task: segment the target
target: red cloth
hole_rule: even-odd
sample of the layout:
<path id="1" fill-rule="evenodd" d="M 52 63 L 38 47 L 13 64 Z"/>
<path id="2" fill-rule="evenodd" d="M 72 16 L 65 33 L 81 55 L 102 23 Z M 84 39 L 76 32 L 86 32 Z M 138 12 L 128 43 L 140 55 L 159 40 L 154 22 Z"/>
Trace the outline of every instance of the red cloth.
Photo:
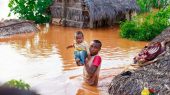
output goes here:
<path id="1" fill-rule="evenodd" d="M 101 64 L 101 57 L 99 56 L 95 56 L 94 60 L 93 61 L 93 65 L 98 66 Z"/>
<path id="2" fill-rule="evenodd" d="M 152 60 L 158 56 L 161 52 L 161 43 L 158 42 L 152 45 L 153 46 L 148 47 L 148 53 L 146 59 L 147 60 L 149 61 Z M 155 50 L 155 51 L 154 52 L 154 50 Z"/>
<path id="3" fill-rule="evenodd" d="M 161 43 L 159 42 L 155 42 L 157 43 L 153 43 L 149 46 L 145 46 L 145 48 L 135 57 L 134 58 L 134 63 L 135 63 L 142 60 L 144 62 L 149 61 L 154 59 L 160 54 L 163 52 L 162 49 Z"/>

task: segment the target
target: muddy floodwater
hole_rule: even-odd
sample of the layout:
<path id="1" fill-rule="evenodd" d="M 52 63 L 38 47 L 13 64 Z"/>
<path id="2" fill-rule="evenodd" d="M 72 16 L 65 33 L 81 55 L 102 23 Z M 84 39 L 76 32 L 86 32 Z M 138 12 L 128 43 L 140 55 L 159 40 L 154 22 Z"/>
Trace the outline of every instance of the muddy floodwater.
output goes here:
<path id="1" fill-rule="evenodd" d="M 32 33 L 19 35 L 14 35 L 7 38 L 0 38 L 0 85 L 7 81 L 13 79 L 17 79 L 17 80 L 21 79 L 30 84 L 31 88 L 35 90 L 42 95 L 107 95 L 107 87 L 109 83 L 114 76 L 122 71 L 124 66 L 132 63 L 133 58 L 147 42 L 132 41 L 125 39 L 120 38 L 119 33 L 119 26 L 114 26 L 110 28 L 88 29 L 80 29 L 76 28 L 64 27 L 52 25 L 46 27 L 46 25 L 39 25 L 40 32 L 36 33 Z M 74 39 L 74 33 L 79 30 L 84 32 L 85 40 L 89 43 L 91 40 L 96 39 L 101 40 L 103 45 L 100 54 L 102 58 L 102 62 L 99 80 L 99 83 L 97 87 L 93 87 L 89 86 L 83 82 L 82 74 L 83 72 L 83 67 L 79 67 L 75 65 L 73 54 L 73 49 L 66 49 L 66 45 L 67 46 L 73 43 Z M 15 18 L 17 16 L 7 17 L 9 12 L 8 4 L 9 0 L 0 0 L 0 21 L 3 17 L 4 19 L 11 18 Z"/>
<path id="2" fill-rule="evenodd" d="M 1 38 L 0 41 L 0 82 L 3 83 L 9 80 L 14 79 L 21 79 L 30 84 L 30 86 L 42 95 L 103 95 L 107 94 L 105 85 L 109 83 L 114 75 L 120 73 L 123 67 L 131 63 L 133 58 L 147 42 L 132 41 L 125 39 L 120 38 L 119 33 L 119 26 L 114 26 L 110 28 L 88 29 L 84 29 L 65 27 L 50 25 L 49 27 L 45 25 L 39 25 L 40 32 L 36 33 L 32 33 L 19 35 L 15 35 L 7 38 Z M 83 81 L 82 75 L 83 71 L 83 67 L 79 67 L 75 65 L 73 54 L 74 49 L 66 49 L 66 45 L 67 46 L 73 43 L 74 39 L 74 33 L 79 30 L 84 32 L 85 40 L 89 43 L 92 39 L 97 39 L 101 41 L 103 45 L 100 54 L 102 58 L 101 73 L 100 71 L 99 85 L 96 87 L 91 87 L 85 84 Z"/>

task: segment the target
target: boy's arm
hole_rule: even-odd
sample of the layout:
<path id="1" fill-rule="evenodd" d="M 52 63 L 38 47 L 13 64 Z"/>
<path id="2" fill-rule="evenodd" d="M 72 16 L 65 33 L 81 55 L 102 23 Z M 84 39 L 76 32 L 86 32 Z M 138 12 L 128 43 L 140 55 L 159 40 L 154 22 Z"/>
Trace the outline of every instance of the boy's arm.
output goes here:
<path id="1" fill-rule="evenodd" d="M 85 68 L 89 76 L 92 77 L 95 73 L 101 63 L 101 57 L 100 56 L 96 56 L 93 61 L 92 65 L 90 67 L 86 61 L 85 66 Z"/>
<path id="2" fill-rule="evenodd" d="M 85 64 L 85 68 L 89 76 L 92 77 L 95 73 L 98 67 L 99 66 L 92 65 L 90 68 L 89 66 L 86 62 Z"/>

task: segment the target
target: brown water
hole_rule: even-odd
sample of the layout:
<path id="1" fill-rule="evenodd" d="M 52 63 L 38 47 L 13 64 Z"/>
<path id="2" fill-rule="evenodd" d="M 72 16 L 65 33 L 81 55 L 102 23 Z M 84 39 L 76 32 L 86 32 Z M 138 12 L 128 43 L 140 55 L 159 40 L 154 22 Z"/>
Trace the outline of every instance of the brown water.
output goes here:
<path id="1" fill-rule="evenodd" d="M 75 28 L 63 27 L 52 25 L 50 27 L 40 26 L 41 31 L 37 33 L 33 33 L 18 35 L 11 36 L 10 38 L 6 38 L 0 39 L 0 59 L 1 57 L 0 64 L 0 81 L 3 82 L 7 81 L 11 79 L 21 79 L 25 81 L 30 84 L 33 88 L 43 95 L 91 95 L 106 94 L 105 89 L 106 91 L 105 84 L 110 82 L 113 76 L 121 71 L 123 69 L 113 69 L 115 68 L 119 68 L 131 63 L 132 63 L 132 59 L 146 43 L 146 42 L 131 41 L 126 39 L 119 38 L 119 27 L 115 26 L 111 28 L 89 29 L 81 29 Z M 100 54 L 102 58 L 102 63 L 100 75 L 99 83 L 98 87 L 91 87 L 87 85 L 83 82 L 82 77 L 83 67 L 79 67 L 75 64 L 73 56 L 73 49 L 66 49 L 66 45 L 67 46 L 73 43 L 74 39 L 74 34 L 78 29 L 84 32 L 86 42 L 89 42 L 94 39 L 100 39 L 103 45 Z"/>
<path id="2" fill-rule="evenodd" d="M 106 87 L 114 76 L 122 71 L 122 67 L 131 63 L 132 63 L 132 59 L 146 43 L 146 42 L 131 41 L 126 39 L 119 38 L 119 27 L 115 26 L 111 28 L 89 29 L 68 28 L 50 25 L 50 28 L 42 26 L 40 27 L 41 31 L 37 33 L 32 33 L 19 35 L 15 35 L 7 38 L 0 39 L 0 82 L 3 83 L 9 80 L 14 79 L 21 79 L 30 84 L 32 88 L 36 90 L 43 95 L 102 95 L 107 95 L 107 87 Z M 89 42 L 94 39 L 99 39 L 103 44 L 100 54 L 102 58 L 102 63 L 99 81 L 99 85 L 97 87 L 93 87 L 89 86 L 83 82 L 82 76 L 82 72 L 83 67 L 76 66 L 74 61 L 73 54 L 73 49 L 67 50 L 65 47 L 73 43 L 74 33 L 77 29 L 83 31 L 86 41 Z M 7 17 L 9 10 L 7 6 L 9 0 L 0 0 L 0 20 Z M 14 15 L 12 18 L 16 18 Z"/>

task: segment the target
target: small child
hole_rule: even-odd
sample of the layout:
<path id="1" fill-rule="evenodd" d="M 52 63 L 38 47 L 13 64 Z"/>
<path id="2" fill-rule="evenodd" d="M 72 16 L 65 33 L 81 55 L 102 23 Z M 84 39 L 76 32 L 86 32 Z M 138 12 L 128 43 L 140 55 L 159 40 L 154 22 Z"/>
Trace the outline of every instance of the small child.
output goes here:
<path id="1" fill-rule="evenodd" d="M 82 32 L 81 31 L 77 31 L 75 34 L 75 42 L 71 45 L 67 46 L 67 49 L 70 48 L 74 47 L 74 55 L 76 63 L 78 66 L 81 66 L 85 64 L 85 60 L 87 56 L 89 51 L 87 42 L 85 41 L 84 40 L 84 36 Z"/>

